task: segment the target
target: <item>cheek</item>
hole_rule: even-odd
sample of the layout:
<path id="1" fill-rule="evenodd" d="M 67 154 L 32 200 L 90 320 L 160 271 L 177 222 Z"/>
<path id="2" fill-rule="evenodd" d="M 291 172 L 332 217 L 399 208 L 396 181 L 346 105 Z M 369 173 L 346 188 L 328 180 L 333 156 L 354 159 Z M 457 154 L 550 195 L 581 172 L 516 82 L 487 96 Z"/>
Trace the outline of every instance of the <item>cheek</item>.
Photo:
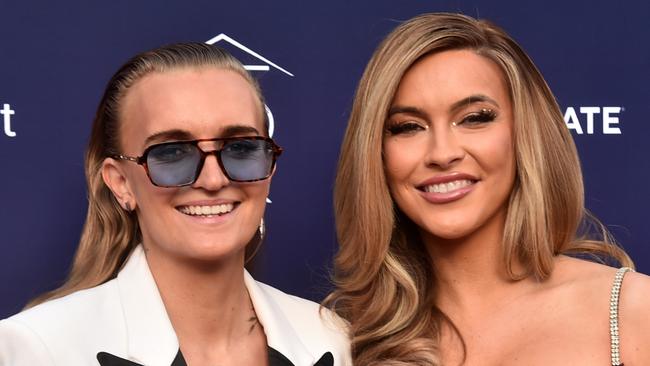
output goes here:
<path id="1" fill-rule="evenodd" d="M 129 187 L 135 198 L 137 204 L 141 207 L 148 203 L 152 203 L 152 201 L 155 197 L 164 196 L 164 194 L 174 189 L 168 189 L 154 186 L 151 182 L 142 166 L 133 164 L 128 171 L 128 177 Z"/>
<path id="2" fill-rule="evenodd" d="M 495 131 L 491 136 L 486 136 L 473 142 L 471 150 L 484 171 L 488 173 L 493 178 L 505 183 L 509 191 L 514 180 L 515 168 L 515 153 L 510 129 L 504 129 Z"/>
<path id="3" fill-rule="evenodd" d="M 244 186 L 241 188 L 245 193 L 248 200 L 250 200 L 253 205 L 258 206 L 258 205 L 265 206 L 266 199 L 269 195 L 270 187 L 270 180 L 268 181 L 259 182 Z"/>
<path id="4" fill-rule="evenodd" d="M 270 181 L 264 181 L 248 184 L 243 184 L 238 187 L 232 187 L 234 188 L 238 188 L 245 198 L 245 204 L 240 207 L 247 213 L 240 218 L 241 223 L 258 223 L 261 218 L 263 217 L 266 206 L 266 200 L 269 196 L 270 186 Z"/>
<path id="5" fill-rule="evenodd" d="M 179 190 L 179 188 L 163 188 L 154 186 L 148 181 L 139 186 L 136 192 L 136 201 L 139 209 L 139 213 L 145 221 L 149 221 L 154 224 L 164 217 L 174 209 L 174 205 L 172 204 L 174 196 Z"/>
<path id="6" fill-rule="evenodd" d="M 395 191 L 400 186 L 404 184 L 409 184 L 409 178 L 418 165 L 420 154 L 407 144 L 404 144 L 402 141 L 388 140 L 384 143 L 383 157 L 384 161 L 385 172 L 389 187 L 391 191 Z"/>
<path id="7" fill-rule="evenodd" d="M 514 173 L 514 169 L 515 159 L 514 149 L 511 132 L 509 129 L 508 131 L 501 134 L 497 137 L 497 141 L 496 146 L 492 152 L 495 161 L 499 162 L 503 169 L 509 172 L 508 177 Z"/>
<path id="8" fill-rule="evenodd" d="M 141 219 L 148 220 L 153 220 L 154 225 L 157 221 L 156 217 L 167 208 L 173 208 L 172 201 L 174 196 L 179 190 L 179 188 L 166 188 L 154 186 L 151 182 L 142 166 L 133 164 L 128 171 L 128 179 L 129 187 L 134 197 Z"/>

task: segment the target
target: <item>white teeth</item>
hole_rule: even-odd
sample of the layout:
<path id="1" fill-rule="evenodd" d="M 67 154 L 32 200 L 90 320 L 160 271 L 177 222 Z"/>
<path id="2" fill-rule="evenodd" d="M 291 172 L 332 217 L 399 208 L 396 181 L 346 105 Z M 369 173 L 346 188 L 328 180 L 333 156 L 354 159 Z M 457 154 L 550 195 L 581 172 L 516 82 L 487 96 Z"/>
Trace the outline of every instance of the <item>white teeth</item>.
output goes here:
<path id="1" fill-rule="evenodd" d="M 438 184 L 429 185 L 424 187 L 424 192 L 441 193 L 446 193 L 460 189 L 473 184 L 471 180 L 459 180 L 451 182 Z"/>
<path id="2" fill-rule="evenodd" d="M 206 216 L 224 214 L 230 212 L 234 209 L 234 204 L 230 203 L 226 204 L 207 206 L 183 206 L 178 209 L 184 214 L 197 216 L 201 215 Z"/>

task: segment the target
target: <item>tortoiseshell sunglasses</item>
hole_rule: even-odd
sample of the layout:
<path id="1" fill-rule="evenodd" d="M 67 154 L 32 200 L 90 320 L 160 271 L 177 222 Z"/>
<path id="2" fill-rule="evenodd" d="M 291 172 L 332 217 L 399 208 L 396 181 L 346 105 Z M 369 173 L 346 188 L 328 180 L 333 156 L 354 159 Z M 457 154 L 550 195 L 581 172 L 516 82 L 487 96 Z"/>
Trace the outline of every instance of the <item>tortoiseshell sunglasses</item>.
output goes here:
<path id="1" fill-rule="evenodd" d="M 179 187 L 193 184 L 200 174 L 207 155 L 215 155 L 219 165 L 227 178 L 235 182 L 252 182 L 267 179 L 273 171 L 277 157 L 282 153 L 283 149 L 270 138 L 262 136 L 245 136 L 241 137 L 232 137 L 168 142 L 152 145 L 146 148 L 140 157 L 132 157 L 124 155 L 112 155 L 113 158 L 134 162 L 143 166 L 152 184 L 161 187 Z M 203 151 L 199 146 L 199 142 L 221 142 L 221 148 L 210 151 Z"/>

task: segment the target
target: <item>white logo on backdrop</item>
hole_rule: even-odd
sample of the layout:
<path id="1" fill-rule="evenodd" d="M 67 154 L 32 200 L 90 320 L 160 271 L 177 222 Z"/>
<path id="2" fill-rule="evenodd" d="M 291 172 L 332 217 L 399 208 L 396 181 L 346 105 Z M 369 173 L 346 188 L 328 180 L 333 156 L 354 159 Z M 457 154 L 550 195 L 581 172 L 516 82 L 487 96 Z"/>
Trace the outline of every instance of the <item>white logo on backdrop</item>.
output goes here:
<path id="1" fill-rule="evenodd" d="M 262 63 L 260 64 L 245 64 L 244 67 L 250 71 L 263 71 L 265 72 L 270 71 L 271 67 L 272 67 L 294 78 L 294 75 L 290 72 L 269 60 L 258 53 L 225 34 L 222 33 L 205 42 L 212 45 L 222 41 L 224 41 L 254 57 Z M 274 118 L 272 112 L 268 106 L 265 107 L 269 122 L 269 136 L 273 137 L 274 129 Z"/>
<path id="2" fill-rule="evenodd" d="M 206 43 L 212 45 L 222 41 L 224 41 L 261 61 L 261 64 L 251 65 L 253 64 L 244 64 L 245 69 L 251 71 L 257 71 L 268 72 L 272 67 L 294 78 L 293 74 L 280 66 L 274 63 L 258 53 L 225 34 L 222 33 L 205 42 Z M 273 138 L 274 128 L 274 118 L 271 109 L 265 104 L 265 108 L 269 123 L 269 136 Z M 271 204 L 271 200 L 267 197 L 266 201 Z"/>
<path id="3" fill-rule="evenodd" d="M 3 107 L 0 111 L 0 115 L 4 116 L 3 117 L 4 134 L 9 137 L 16 137 L 16 132 L 12 130 L 11 119 L 14 114 L 15 116 L 15 110 L 12 110 L 10 104 L 4 102 Z"/>
<path id="4" fill-rule="evenodd" d="M 615 135 L 622 134 L 619 124 L 619 115 L 624 109 L 619 106 L 605 106 L 601 107 L 595 106 L 583 106 L 579 107 L 568 107 L 565 112 L 564 116 L 564 120 L 568 128 L 574 131 L 579 135 L 586 134 L 590 135 L 595 134 Z"/>

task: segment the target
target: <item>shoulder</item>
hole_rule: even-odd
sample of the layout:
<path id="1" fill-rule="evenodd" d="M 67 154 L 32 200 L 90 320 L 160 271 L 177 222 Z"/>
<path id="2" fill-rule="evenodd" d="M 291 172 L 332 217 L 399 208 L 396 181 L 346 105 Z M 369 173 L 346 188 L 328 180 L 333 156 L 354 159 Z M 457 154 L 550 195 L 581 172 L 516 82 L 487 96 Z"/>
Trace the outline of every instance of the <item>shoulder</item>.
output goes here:
<path id="1" fill-rule="evenodd" d="M 24 366 L 33 365 L 55 365 L 47 346 L 36 332 L 27 325 L 13 319 L 0 320 L 0 365 Z"/>
<path id="2" fill-rule="evenodd" d="M 561 256 L 557 259 L 555 268 L 551 277 L 551 282 L 553 286 L 566 290 L 565 292 L 573 294 L 578 302 L 584 302 L 589 303 L 591 298 L 608 299 L 614 284 L 616 274 L 619 268 L 609 266 L 581 259 Z M 648 286 L 648 276 L 631 271 L 624 276 L 621 301 L 627 301 L 622 295 L 635 297 L 629 300 L 637 302 L 642 300 L 643 295 L 647 297 L 646 300 L 650 300 L 650 293 L 647 291 L 643 292 L 643 286 Z"/>
<path id="3" fill-rule="evenodd" d="M 8 360 L 20 360 L 16 357 L 33 357 L 44 357 L 48 355 L 54 359 L 58 359 L 57 355 L 65 350 L 77 348 L 85 344 L 92 344 L 95 339 L 101 342 L 102 338 L 122 328 L 123 324 L 115 319 L 120 319 L 121 307 L 114 280 L 90 289 L 79 291 L 63 297 L 45 302 L 16 314 L 11 317 L 0 322 L 0 365 L 20 365 L 25 364 L 20 362 L 4 362 Z M 50 362 L 32 360 L 27 364 L 50 364 Z"/>
<path id="4" fill-rule="evenodd" d="M 647 346 L 648 339 L 650 339 L 650 277 L 646 275 L 634 272 L 628 272 L 624 278 L 620 292 L 619 307 L 619 320 L 621 357 L 624 362 L 634 365 L 650 364 L 650 350 Z"/>
<path id="5" fill-rule="evenodd" d="M 345 337 L 347 340 L 347 323 L 330 310 L 313 301 L 296 296 L 288 294 L 269 285 L 259 282 L 257 282 L 261 289 L 280 306 L 293 324 L 310 329 L 313 334 L 315 329 L 317 333 L 321 333 L 338 337 Z"/>
<path id="6" fill-rule="evenodd" d="M 564 256 L 559 256 L 556 261 L 554 270 L 551 278 L 554 284 L 569 290 L 577 296 L 582 297 L 586 297 L 596 296 L 601 299 L 605 293 L 606 296 L 611 289 L 617 269 L 606 265 L 581 259 Z"/>
<path id="7" fill-rule="evenodd" d="M 587 329 L 600 322 L 606 322 L 607 331 L 602 332 L 600 326 L 595 330 L 600 334 L 607 335 L 609 317 L 602 315 L 609 313 L 610 297 L 616 274 L 618 269 L 589 261 L 572 258 L 564 257 L 558 260 L 553 276 L 559 287 L 563 288 L 563 292 L 567 294 L 567 303 L 576 309 L 574 321 L 578 321 L 578 313 L 586 323 L 582 324 L 583 328 Z M 635 272 L 627 272 L 624 276 L 620 290 L 618 310 L 621 360 L 627 364 L 650 364 L 650 350 L 647 346 L 647 341 L 650 337 L 650 276 Z"/>
<path id="8" fill-rule="evenodd" d="M 620 306 L 622 312 L 624 307 L 631 311 L 638 310 L 643 310 L 644 319 L 646 318 L 650 321 L 650 300 L 650 276 L 635 272 L 628 272 L 625 276 L 623 282 L 622 281 Z"/>
<path id="9" fill-rule="evenodd" d="M 550 318 L 561 319 L 555 326 L 563 326 L 570 330 L 571 335 L 576 338 L 576 343 L 582 342 L 584 346 L 595 345 L 596 349 L 607 348 L 609 340 L 609 302 L 611 290 L 617 269 L 598 263 L 566 256 L 558 256 L 555 260 L 555 265 L 550 277 L 546 280 L 541 288 L 544 303 L 553 311 L 548 314 Z"/>
<path id="10" fill-rule="evenodd" d="M 78 291 L 60 298 L 50 300 L 23 311 L 9 318 L 11 320 L 25 324 L 37 329 L 69 329 L 75 325 L 86 320 L 92 320 L 96 321 L 106 314 L 108 310 L 114 309 L 115 305 L 119 305 L 119 298 L 116 286 L 116 282 L 113 280 L 92 288 Z"/>
<path id="11" fill-rule="evenodd" d="M 255 281 L 255 291 L 258 298 L 253 301 L 268 338 L 274 338 L 273 327 L 284 328 L 292 328 L 300 343 L 306 347 L 312 355 L 319 357 L 327 352 L 333 353 L 336 365 L 350 365 L 350 350 L 347 324 L 333 312 L 312 301 L 285 293 L 271 286 Z M 264 297 L 263 305 L 264 309 L 257 309 L 262 302 L 258 297 Z M 266 312 L 268 317 L 273 317 L 273 320 L 264 318 L 262 312 Z M 276 323 L 271 327 L 267 327 L 266 321 Z M 277 322 L 286 322 L 284 326 Z M 286 332 L 283 336 L 287 336 Z"/>

